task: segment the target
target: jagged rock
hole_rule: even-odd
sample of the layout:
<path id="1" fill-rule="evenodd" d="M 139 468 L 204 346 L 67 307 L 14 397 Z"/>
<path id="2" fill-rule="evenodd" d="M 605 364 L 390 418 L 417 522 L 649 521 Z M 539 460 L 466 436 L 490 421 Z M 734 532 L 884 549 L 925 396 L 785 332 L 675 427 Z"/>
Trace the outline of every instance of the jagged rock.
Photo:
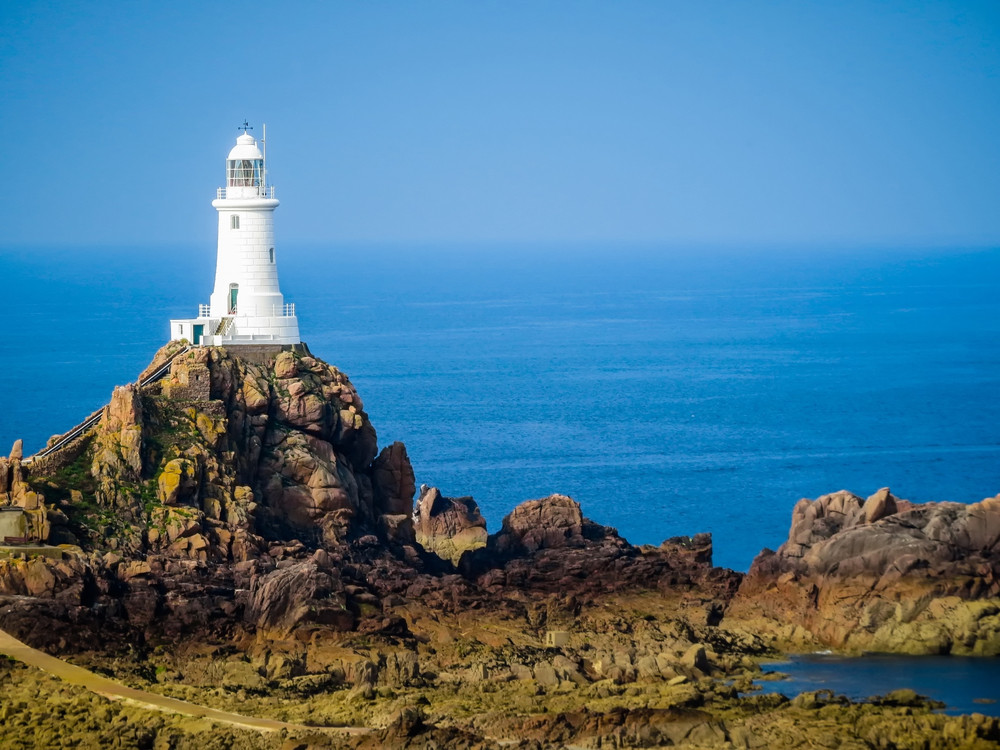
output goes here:
<path id="1" fill-rule="evenodd" d="M 349 381 L 341 372 L 313 357 L 282 351 L 271 364 L 241 360 L 237 350 L 194 347 L 172 361 L 169 377 L 143 391 L 131 385 L 116 389 L 89 449 L 97 503 L 119 512 L 123 525 L 148 526 L 144 534 L 130 535 L 158 549 L 169 543 L 169 554 L 248 559 L 260 546 L 259 537 L 277 540 L 300 537 L 314 543 L 338 545 L 354 534 L 389 528 L 396 539 L 413 541 L 408 531 L 410 510 L 381 521 L 372 487 L 375 434 Z M 199 540 L 179 546 L 162 525 L 157 509 L 148 507 L 148 481 L 155 479 L 156 503 L 165 506 L 191 506 L 214 524 L 203 546 Z M 390 452 L 408 465 L 401 443 Z"/>
<path id="2" fill-rule="evenodd" d="M 22 439 L 16 439 L 14 442 L 9 455 L 9 461 L 20 461 L 23 457 L 23 443 Z"/>
<path id="3" fill-rule="evenodd" d="M 871 496 L 867 498 L 862 508 L 864 515 L 865 523 L 870 524 L 883 518 L 897 513 L 897 504 L 895 499 L 888 488 L 882 488 Z"/>
<path id="4" fill-rule="evenodd" d="M 544 661 L 536 664 L 533 673 L 534 679 L 541 685 L 547 687 L 554 687 L 558 685 L 560 681 L 555 669 L 551 663 Z"/>
<path id="5" fill-rule="evenodd" d="M 583 516 L 578 503 L 565 496 L 553 496 L 523 503 L 504 519 L 501 531 L 489 537 L 486 547 L 469 551 L 461 557 L 460 566 L 465 574 L 491 590 L 522 587 L 590 601 L 599 599 L 604 592 L 614 591 L 623 586 L 640 586 L 653 589 L 695 585 L 702 586 L 705 594 L 718 601 L 728 601 L 742 577 L 738 574 L 713 568 L 705 560 L 711 557 L 711 538 L 707 535 L 696 535 L 697 543 L 682 544 L 666 543 L 660 547 L 634 547 L 620 537 L 615 529 L 597 524 Z"/>
<path id="6" fill-rule="evenodd" d="M 298 373 L 297 361 L 295 355 L 291 352 L 281 352 L 276 358 L 274 368 L 275 377 L 279 379 L 289 379 L 295 377 Z"/>
<path id="7" fill-rule="evenodd" d="M 99 429 L 103 438 L 100 442 L 103 448 L 97 467 L 99 471 L 110 465 L 121 472 L 124 479 L 137 479 L 142 471 L 142 459 L 141 455 L 143 422 L 143 414 L 141 398 L 137 387 L 133 385 L 125 385 L 114 389 L 110 403 L 104 410 Z"/>
<path id="8" fill-rule="evenodd" d="M 414 685 L 420 681 L 420 669 L 417 654 L 411 651 L 395 651 L 385 656 L 380 673 L 381 678 L 389 687 L 404 687 Z"/>
<path id="9" fill-rule="evenodd" d="M 373 475 L 372 480 L 376 505 L 379 513 L 396 515 L 411 513 L 413 508 L 413 496 L 415 492 L 414 474 L 404 445 L 398 441 L 383 449 L 373 464 Z"/>
<path id="10" fill-rule="evenodd" d="M 944 601 L 983 600 L 1000 602 L 1000 496 L 972 504 L 948 503 L 914 504 L 895 499 L 886 487 L 865 500 L 844 491 L 796 504 L 788 540 L 775 552 L 764 550 L 754 562 L 726 616 L 758 622 L 770 620 L 774 625 L 761 624 L 791 639 L 797 627 L 820 642 L 834 646 L 916 653 L 980 653 L 1000 651 L 1000 633 L 987 622 L 970 627 L 991 615 L 973 615 L 966 603 L 950 608 L 936 605 Z"/>
<path id="11" fill-rule="evenodd" d="M 439 489 L 422 486 L 415 512 L 416 522 L 416 541 L 425 549 L 457 565 L 464 552 L 485 547 L 488 539 L 486 523 L 472 497 L 448 498 L 441 495 Z"/>
<path id="12" fill-rule="evenodd" d="M 698 533 L 693 536 L 675 537 L 666 540 L 660 545 L 661 549 L 676 556 L 689 555 L 693 564 L 712 564 L 713 542 L 711 533 Z"/>
<path id="13" fill-rule="evenodd" d="M 413 498 L 415 491 L 415 482 L 413 470 L 404 445 L 400 442 L 395 442 L 382 450 L 373 463 L 371 480 L 377 517 L 387 517 L 382 523 L 383 530 L 391 540 L 401 542 L 413 542 L 415 537 L 411 517 L 413 510 Z"/>

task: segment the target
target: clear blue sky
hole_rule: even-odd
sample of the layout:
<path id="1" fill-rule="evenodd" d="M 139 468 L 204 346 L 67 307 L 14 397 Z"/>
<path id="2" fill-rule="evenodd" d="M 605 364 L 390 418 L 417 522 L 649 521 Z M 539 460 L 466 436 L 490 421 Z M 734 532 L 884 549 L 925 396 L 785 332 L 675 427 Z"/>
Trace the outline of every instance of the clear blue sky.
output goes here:
<path id="1" fill-rule="evenodd" d="M 935 244 L 991 245 L 1000 242 L 1000 3 L 934 2 L 545 2 L 250 2 L 5 2 L 0 9 L 0 138 L 4 183 L 0 212 L 0 245 L 60 243 L 214 242 L 216 216 L 210 205 L 239 122 L 268 123 L 270 173 L 280 197 L 278 240 L 334 242 L 580 242 Z"/>

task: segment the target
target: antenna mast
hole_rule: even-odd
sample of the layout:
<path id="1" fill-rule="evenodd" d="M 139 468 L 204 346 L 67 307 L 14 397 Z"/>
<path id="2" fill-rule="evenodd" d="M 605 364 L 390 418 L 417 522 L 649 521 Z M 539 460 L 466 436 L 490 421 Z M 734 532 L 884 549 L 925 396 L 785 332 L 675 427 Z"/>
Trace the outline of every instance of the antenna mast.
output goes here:
<path id="1" fill-rule="evenodd" d="M 261 137 L 262 150 L 263 164 L 262 187 L 267 185 L 267 179 L 266 175 L 267 171 L 266 164 L 266 123 L 262 123 L 262 139 Z"/>

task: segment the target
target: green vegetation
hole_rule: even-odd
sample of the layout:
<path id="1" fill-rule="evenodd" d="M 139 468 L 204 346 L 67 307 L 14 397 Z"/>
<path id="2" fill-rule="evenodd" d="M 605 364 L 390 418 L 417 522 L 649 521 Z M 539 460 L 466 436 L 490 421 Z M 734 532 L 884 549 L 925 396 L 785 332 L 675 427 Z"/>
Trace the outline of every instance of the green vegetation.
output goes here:
<path id="1" fill-rule="evenodd" d="M 95 496 L 97 485 L 91 473 L 91 458 L 89 448 L 90 437 L 88 444 L 72 462 L 55 470 L 51 475 L 33 475 L 28 477 L 28 483 L 32 490 L 44 494 L 49 501 L 64 502 L 69 502 L 71 498 L 71 490 L 76 490 L 83 494 L 85 500 L 89 497 L 92 503 Z"/>
<path id="2" fill-rule="evenodd" d="M 197 427 L 197 413 L 193 408 L 183 409 L 165 395 L 151 395 L 143 397 L 143 406 L 149 428 L 145 431 L 144 438 L 145 458 L 144 465 L 158 467 L 157 472 L 164 463 L 180 456 L 193 445 L 204 445 L 204 439 Z M 158 479 L 158 474 L 152 478 Z"/>

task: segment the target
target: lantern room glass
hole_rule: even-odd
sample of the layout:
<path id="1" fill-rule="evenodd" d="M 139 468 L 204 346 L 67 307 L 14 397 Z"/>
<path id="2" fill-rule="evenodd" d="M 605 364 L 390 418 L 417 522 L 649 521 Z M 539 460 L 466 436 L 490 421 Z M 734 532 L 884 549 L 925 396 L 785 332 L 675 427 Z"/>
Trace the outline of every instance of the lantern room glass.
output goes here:
<path id="1" fill-rule="evenodd" d="M 256 159 L 250 160 L 238 160 L 227 160 L 227 182 L 228 186 L 233 187 L 254 186 L 258 187 L 262 185 L 263 165 L 263 160 Z"/>

